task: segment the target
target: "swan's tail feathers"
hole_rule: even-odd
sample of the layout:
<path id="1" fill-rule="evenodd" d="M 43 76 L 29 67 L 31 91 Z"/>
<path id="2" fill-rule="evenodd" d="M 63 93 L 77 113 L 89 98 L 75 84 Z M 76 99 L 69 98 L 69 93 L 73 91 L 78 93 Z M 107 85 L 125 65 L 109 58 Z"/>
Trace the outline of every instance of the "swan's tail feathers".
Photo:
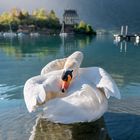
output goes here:
<path id="1" fill-rule="evenodd" d="M 45 102 L 46 96 L 45 89 L 44 91 L 43 85 L 33 83 L 31 80 L 29 80 L 25 83 L 24 90 L 24 98 L 26 105 L 27 108 L 29 112 L 35 111 L 36 107 L 39 105 L 43 104 Z"/>
<path id="2" fill-rule="evenodd" d="M 99 71 L 101 78 L 98 83 L 97 86 L 99 88 L 103 88 L 104 91 L 107 98 L 109 99 L 111 95 L 112 96 L 115 97 L 119 99 L 121 99 L 121 95 L 119 90 L 115 82 L 112 78 L 104 69 L 100 68 L 99 67 Z"/>

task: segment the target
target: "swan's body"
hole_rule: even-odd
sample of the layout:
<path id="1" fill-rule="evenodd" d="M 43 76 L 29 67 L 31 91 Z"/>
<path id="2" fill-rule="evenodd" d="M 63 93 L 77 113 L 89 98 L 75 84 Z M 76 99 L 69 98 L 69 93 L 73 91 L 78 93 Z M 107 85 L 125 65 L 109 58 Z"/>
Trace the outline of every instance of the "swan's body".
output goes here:
<path id="1" fill-rule="evenodd" d="M 24 96 L 27 107 L 30 113 L 37 107 L 35 106 L 39 105 L 44 104 L 44 117 L 45 117 L 54 122 L 66 123 L 70 123 L 96 120 L 102 116 L 108 107 L 108 103 L 107 99 L 111 96 L 118 98 L 120 98 L 120 94 L 118 89 L 115 83 L 111 77 L 102 68 L 96 67 L 83 68 L 79 68 L 82 61 L 82 54 L 79 55 L 80 52 L 76 52 L 74 56 L 73 54 L 67 58 L 54 61 L 45 66 L 41 72 L 41 75 L 32 78 L 27 81 L 24 88 Z M 65 93 L 61 93 L 61 76 L 64 70 L 73 68 L 74 72 L 74 77 L 69 87 Z"/>

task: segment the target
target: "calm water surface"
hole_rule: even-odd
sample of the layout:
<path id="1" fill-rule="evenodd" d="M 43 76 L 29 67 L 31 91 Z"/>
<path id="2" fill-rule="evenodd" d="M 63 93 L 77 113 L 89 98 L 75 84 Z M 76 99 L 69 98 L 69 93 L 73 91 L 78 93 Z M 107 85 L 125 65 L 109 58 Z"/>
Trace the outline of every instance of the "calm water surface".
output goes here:
<path id="1" fill-rule="evenodd" d="M 113 39 L 111 35 L 99 35 L 96 37 L 87 37 L 79 36 L 75 37 L 73 36 L 63 39 L 57 36 L 50 37 L 42 36 L 38 38 L 29 38 L 31 37 L 8 39 L 0 38 L 0 139 L 5 140 L 20 140 L 35 139 L 39 140 L 45 139 L 49 140 L 54 139 L 59 140 L 76 139 L 74 140 L 87 139 L 100 139 L 109 138 L 116 140 L 126 139 L 135 140 L 140 139 L 140 66 L 140 45 L 135 45 L 131 42 L 126 43 L 126 47 L 124 44 L 114 44 Z M 121 100 L 111 98 L 109 101 L 109 108 L 107 113 L 99 120 L 94 123 L 84 123 L 69 125 L 54 124 L 45 120 L 41 119 L 41 115 L 39 112 L 28 114 L 23 98 L 23 87 L 26 80 L 35 75 L 39 75 L 41 70 L 46 64 L 52 60 L 65 57 L 77 50 L 84 52 L 84 60 L 82 65 L 83 67 L 94 66 L 100 66 L 110 73 L 117 83 L 119 87 L 122 96 Z"/>

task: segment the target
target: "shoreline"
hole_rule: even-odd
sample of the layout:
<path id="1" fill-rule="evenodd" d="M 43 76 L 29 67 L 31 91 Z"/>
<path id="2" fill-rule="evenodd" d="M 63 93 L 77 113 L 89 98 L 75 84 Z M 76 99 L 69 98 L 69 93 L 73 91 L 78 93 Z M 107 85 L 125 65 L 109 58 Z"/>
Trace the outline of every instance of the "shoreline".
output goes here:
<path id="1" fill-rule="evenodd" d="M 28 32 L 23 32 L 25 31 L 21 32 L 17 32 L 19 31 L 13 32 L 14 31 L 10 32 L 12 31 L 0 32 L 0 37 L 2 37 L 3 36 L 4 38 L 4 34 L 10 34 L 8 35 L 12 34 L 11 35 L 14 34 L 16 35 L 14 36 L 25 35 L 32 35 L 30 36 L 34 35 L 38 36 L 37 35 L 39 36 L 40 35 L 50 35 L 48 36 L 56 35 L 60 35 L 60 30 L 57 30 L 57 31 L 53 29 L 48 30 L 50 31 L 41 31 L 43 30 Z M 94 34 L 89 34 L 83 33 L 71 32 L 67 32 L 68 35 L 77 35 L 90 36 L 94 36 L 98 33 Z"/>

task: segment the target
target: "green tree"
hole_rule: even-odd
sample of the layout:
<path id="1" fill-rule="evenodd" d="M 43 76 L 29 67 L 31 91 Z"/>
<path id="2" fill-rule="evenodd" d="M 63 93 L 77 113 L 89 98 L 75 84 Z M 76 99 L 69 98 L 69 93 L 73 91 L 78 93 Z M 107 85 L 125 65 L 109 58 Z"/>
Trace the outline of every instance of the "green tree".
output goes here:
<path id="1" fill-rule="evenodd" d="M 22 10 L 22 13 L 25 18 L 29 17 L 29 15 L 28 11 L 24 10 Z"/>
<path id="2" fill-rule="evenodd" d="M 74 26 L 74 30 L 76 33 L 83 34 L 88 34 L 88 35 L 92 34 L 96 34 L 96 33 L 93 29 L 91 25 L 87 24 L 83 21 L 79 21 L 81 22 L 79 24 Z"/>
<path id="3" fill-rule="evenodd" d="M 60 25 L 59 19 L 57 17 L 54 11 L 52 9 L 48 15 L 48 22 L 47 26 L 51 28 L 54 27 L 54 28 L 58 28 Z"/>
<path id="4" fill-rule="evenodd" d="M 78 26 L 79 29 L 86 29 L 86 23 L 84 21 L 80 21 L 80 22 Z"/>
<path id="5" fill-rule="evenodd" d="M 48 15 L 49 18 L 55 20 L 57 20 L 57 18 L 55 13 L 52 9 Z"/>
<path id="6" fill-rule="evenodd" d="M 36 19 L 45 20 L 47 19 L 47 12 L 42 8 L 40 9 L 38 9 L 32 12 L 34 13 L 32 14 Z"/>
<path id="7" fill-rule="evenodd" d="M 34 24 L 38 27 L 42 28 L 46 27 L 48 20 L 47 12 L 42 8 L 40 9 L 36 9 L 38 10 L 33 11 L 32 17 L 34 17 L 32 19 L 34 20 Z"/>
<path id="8" fill-rule="evenodd" d="M 45 28 L 51 28 L 58 29 L 60 25 L 59 19 L 57 17 L 54 11 L 52 9 L 49 13 L 45 10 L 43 8 L 35 10 L 35 12 L 34 10 L 31 16 L 28 12 L 28 11 L 17 9 L 19 8 L 14 8 L 12 9 L 8 12 L 3 12 L 0 16 L 0 31 L 10 30 L 9 29 L 9 25 L 11 25 L 13 30 L 17 30 L 19 25 L 34 25 L 36 29 L 37 28 L 39 27 L 40 29 Z"/>
<path id="9" fill-rule="evenodd" d="M 86 25 L 86 33 L 92 34 L 93 33 L 93 29 L 92 29 L 91 25 L 87 24 L 89 25 Z"/>

